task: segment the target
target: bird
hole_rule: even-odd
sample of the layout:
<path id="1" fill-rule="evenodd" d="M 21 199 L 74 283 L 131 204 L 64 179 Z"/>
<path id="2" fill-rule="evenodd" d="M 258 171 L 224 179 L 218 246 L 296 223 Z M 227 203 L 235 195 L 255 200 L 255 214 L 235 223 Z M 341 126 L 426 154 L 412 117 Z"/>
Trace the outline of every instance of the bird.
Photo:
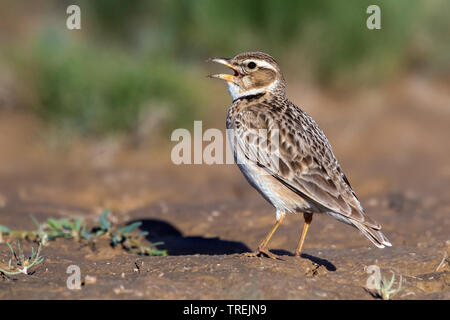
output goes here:
<path id="1" fill-rule="evenodd" d="M 225 81 L 232 101 L 226 120 L 227 136 L 235 161 L 245 178 L 276 210 L 274 226 L 259 245 L 256 251 L 246 254 L 250 256 L 264 256 L 275 259 L 280 258 L 268 250 L 268 243 L 288 213 L 303 214 L 304 221 L 302 230 L 294 256 L 301 256 L 303 245 L 314 214 L 325 214 L 356 228 L 378 248 L 392 245 L 381 231 L 381 225 L 368 216 L 365 212 L 333 152 L 332 148 L 325 134 L 308 114 L 286 97 L 286 83 L 278 63 L 268 54 L 261 52 L 243 52 L 232 58 L 212 58 L 207 60 L 229 67 L 234 74 L 213 74 L 208 77 Z"/>

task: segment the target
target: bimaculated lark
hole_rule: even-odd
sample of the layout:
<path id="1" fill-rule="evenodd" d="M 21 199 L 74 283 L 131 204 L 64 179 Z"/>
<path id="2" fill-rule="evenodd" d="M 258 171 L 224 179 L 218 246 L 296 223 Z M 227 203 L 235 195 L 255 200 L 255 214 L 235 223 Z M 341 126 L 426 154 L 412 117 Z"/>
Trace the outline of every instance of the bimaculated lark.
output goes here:
<path id="1" fill-rule="evenodd" d="M 248 255 L 253 256 L 263 254 L 272 258 L 277 258 L 267 248 L 267 244 L 287 213 L 303 213 L 305 221 L 295 254 L 299 257 L 313 213 L 324 213 L 357 228 L 377 247 L 382 248 L 392 245 L 381 232 L 381 226 L 366 215 L 349 182 L 342 170 L 325 135 L 313 119 L 286 97 L 285 82 L 277 62 L 269 55 L 261 52 L 247 52 L 238 55 L 231 59 L 215 58 L 210 61 L 222 64 L 233 70 L 235 74 L 216 74 L 209 77 L 225 80 L 233 102 L 229 110 L 226 123 L 229 141 L 237 164 L 249 183 L 261 193 L 263 197 L 276 208 L 276 224 L 260 244 L 257 251 Z"/>

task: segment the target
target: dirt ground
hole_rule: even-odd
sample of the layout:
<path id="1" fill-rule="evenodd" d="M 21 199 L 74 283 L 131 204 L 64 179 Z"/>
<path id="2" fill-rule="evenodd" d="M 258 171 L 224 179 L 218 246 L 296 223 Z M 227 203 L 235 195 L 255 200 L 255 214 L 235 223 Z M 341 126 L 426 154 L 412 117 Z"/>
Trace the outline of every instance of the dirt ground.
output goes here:
<path id="1" fill-rule="evenodd" d="M 393 244 L 393 248 L 377 249 L 356 230 L 326 216 L 314 216 L 301 259 L 292 256 L 302 227 L 302 216 L 288 216 L 269 244 L 270 249 L 281 256 L 281 260 L 247 257 L 242 254 L 254 249 L 275 222 L 275 211 L 248 185 L 235 165 L 173 165 L 170 160 L 170 150 L 174 144 L 169 139 L 158 147 L 145 145 L 138 148 L 124 145 L 114 140 L 75 143 L 70 147 L 60 146 L 45 134 L 40 123 L 20 110 L 0 110 L 0 224 L 13 229 L 33 229 L 30 213 L 41 222 L 50 217 L 83 217 L 92 225 L 104 208 L 111 208 L 113 222 L 120 225 L 138 220 L 143 222 L 142 229 L 149 232 L 148 241 L 163 241 L 159 248 L 168 250 L 169 256 L 136 256 L 100 241 L 95 251 L 72 240 L 55 240 L 43 249 L 44 262 L 32 274 L 0 279 L 0 299 L 375 299 L 365 288 L 369 275 L 365 269 L 371 265 L 379 266 L 383 276 L 390 279 L 392 272 L 403 278 L 403 289 L 392 299 L 450 299 L 450 149 L 449 145 L 450 99 L 448 84 L 434 84 L 411 77 L 390 86 L 346 95 L 326 94 L 303 84 L 288 88 L 291 97 L 316 119 L 326 133 L 343 168 L 369 215 L 382 224 L 384 232 Z M 79 265 L 84 285 L 81 290 L 69 290 L 66 285 L 68 265 Z M 217 106 L 217 118 L 210 121 L 211 126 L 223 127 L 228 101 L 223 99 L 223 110 Z M 9 257 L 6 243 L 0 243 L 0 266 L 7 265 Z M 25 250 L 30 250 L 31 243 L 24 243 Z"/>

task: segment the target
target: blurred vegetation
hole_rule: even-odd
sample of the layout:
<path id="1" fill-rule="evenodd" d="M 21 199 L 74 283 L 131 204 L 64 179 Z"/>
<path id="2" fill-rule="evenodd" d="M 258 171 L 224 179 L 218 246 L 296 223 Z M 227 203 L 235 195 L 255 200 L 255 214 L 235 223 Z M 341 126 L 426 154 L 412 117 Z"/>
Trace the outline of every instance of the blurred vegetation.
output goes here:
<path id="1" fill-rule="evenodd" d="M 65 36 L 57 32 L 48 32 L 38 39 L 35 45 L 31 47 L 31 58 L 26 54 L 17 58 L 27 77 L 33 84 L 38 101 L 34 108 L 38 114 L 61 127 L 75 127 L 82 131 L 96 134 L 131 130 L 145 113 L 146 108 L 166 108 L 165 112 L 176 115 L 171 118 L 171 126 L 181 125 L 180 121 L 190 115 L 196 108 L 196 89 L 189 85 L 190 78 L 180 65 L 171 63 L 163 58 L 128 54 L 119 48 L 99 46 L 94 44 L 87 45 L 81 42 L 69 42 Z"/>
<path id="2" fill-rule="evenodd" d="M 146 118 L 163 116 L 166 127 L 171 128 L 192 122 L 202 109 L 206 109 L 208 94 L 204 61 L 209 56 L 232 56 L 243 51 L 258 50 L 270 53 L 282 64 L 283 70 L 306 76 L 324 86 L 369 84 L 410 69 L 449 74 L 448 48 L 450 41 L 443 41 L 449 34 L 448 2 L 440 0 L 426 2 L 415 0 L 354 0 L 343 2 L 330 0 L 312 1 L 287 0 L 283 1 L 259 0 L 198 0 L 192 1 L 101 0 L 55 1 L 47 9 L 56 19 L 43 19 L 39 26 L 33 26 L 34 34 L 32 41 L 12 41 L 7 45 L 0 45 L 4 57 L 24 80 L 26 89 L 34 95 L 33 110 L 54 125 L 83 133 L 98 134 L 130 131 Z M 65 8 L 72 3 L 80 4 L 82 14 L 82 31 L 70 31 L 65 28 Z M 381 8 L 382 29 L 374 31 L 366 29 L 366 7 L 377 3 Z"/>

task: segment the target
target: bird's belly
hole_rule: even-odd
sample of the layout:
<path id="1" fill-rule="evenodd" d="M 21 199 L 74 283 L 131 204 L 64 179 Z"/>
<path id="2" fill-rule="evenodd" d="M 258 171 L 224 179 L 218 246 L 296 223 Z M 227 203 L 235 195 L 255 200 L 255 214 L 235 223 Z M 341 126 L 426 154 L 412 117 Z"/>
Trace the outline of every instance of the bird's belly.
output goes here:
<path id="1" fill-rule="evenodd" d="M 237 164 L 250 184 L 262 194 L 264 198 L 272 204 L 277 210 L 280 213 L 292 212 L 293 213 L 309 211 L 310 207 L 307 201 L 297 194 L 292 191 L 282 184 L 275 178 L 269 174 L 262 168 L 249 161 L 244 160 Z"/>
<path id="2" fill-rule="evenodd" d="M 235 161 L 243 174 L 249 183 L 270 203 L 277 209 L 277 220 L 279 215 L 288 212 L 296 213 L 299 212 L 307 212 L 311 211 L 311 206 L 306 200 L 282 184 L 275 178 L 253 162 L 249 161 L 236 146 L 234 142 L 234 138 L 230 131 L 228 131 L 228 140 L 234 155 Z M 232 129 L 228 124 L 227 125 L 227 129 Z"/>

